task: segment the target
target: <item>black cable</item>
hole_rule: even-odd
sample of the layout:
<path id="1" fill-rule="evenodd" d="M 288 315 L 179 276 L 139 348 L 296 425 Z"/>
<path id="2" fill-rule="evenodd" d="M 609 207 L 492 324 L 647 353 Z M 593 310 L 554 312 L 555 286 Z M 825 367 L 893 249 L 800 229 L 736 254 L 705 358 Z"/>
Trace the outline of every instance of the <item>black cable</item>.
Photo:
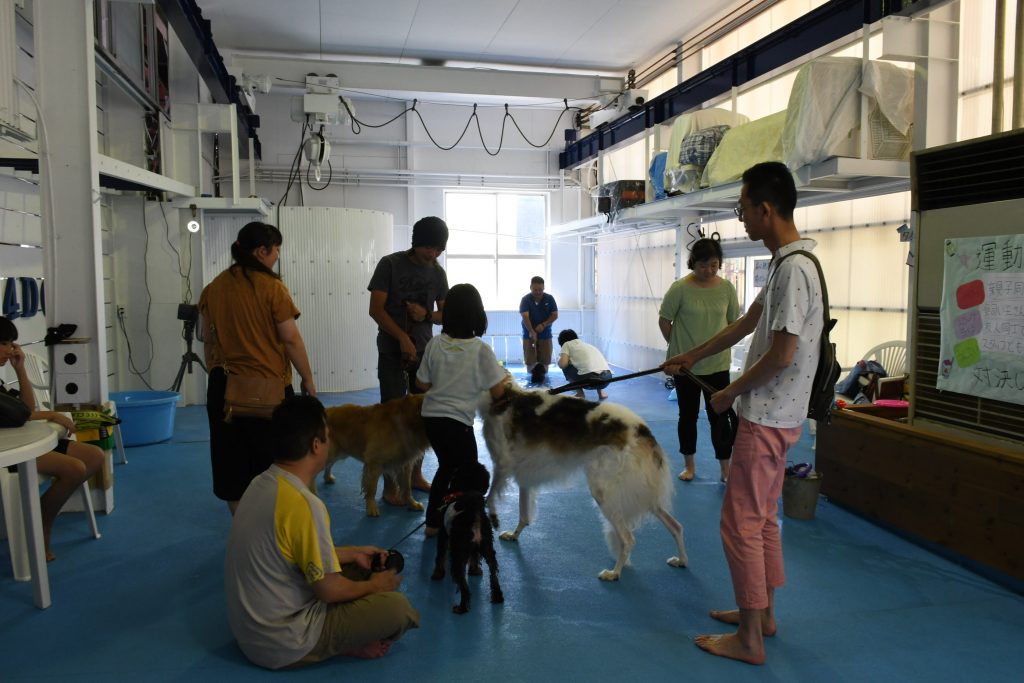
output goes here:
<path id="1" fill-rule="evenodd" d="M 498 147 L 495 152 L 492 153 L 487 146 L 483 136 L 480 120 L 476 112 L 476 104 L 470 118 L 476 120 L 476 125 L 481 142 L 485 152 L 491 156 L 497 156 L 500 152 L 503 145 L 503 141 L 505 129 L 505 122 L 511 116 L 508 112 L 507 104 L 504 117 L 503 117 Z"/>
<path id="2" fill-rule="evenodd" d="M 431 142 L 439 149 L 443 151 L 449 151 L 455 148 L 463 138 L 467 131 L 473 119 L 476 115 L 474 110 L 473 115 L 468 119 L 465 127 L 455 143 L 448 147 L 443 146 L 434 139 L 420 113 L 416 108 L 416 102 L 414 99 L 414 103 L 411 109 L 418 117 L 423 128 Z"/>
<path id="3" fill-rule="evenodd" d="M 477 110 L 480 105 L 475 104 L 464 129 L 456 141 L 451 146 L 445 146 L 441 144 L 434 138 L 418 108 L 419 100 L 414 100 L 412 105 L 390 119 L 380 124 L 370 124 L 357 118 L 345 98 L 338 98 L 350 116 L 350 128 L 354 134 L 359 135 L 362 127 L 373 128 L 381 128 L 412 112 L 416 114 L 427 136 L 436 147 L 443 151 L 449 151 L 455 148 L 463 139 L 470 125 L 475 121 L 481 143 L 486 153 L 491 156 L 497 156 L 503 148 L 503 141 L 507 119 L 511 119 L 513 124 L 528 145 L 535 148 L 544 148 L 551 141 L 558 129 L 561 119 L 567 111 L 575 110 L 582 111 L 580 107 L 569 107 L 567 98 L 562 100 L 564 107 L 555 122 L 549 135 L 544 143 L 538 144 L 533 143 L 522 130 L 514 116 L 509 110 L 509 105 L 504 103 L 505 114 L 502 120 L 502 125 L 498 148 L 492 152 L 484 139 L 481 125 Z"/>
<path id="4" fill-rule="evenodd" d="M 183 272 L 181 262 L 181 253 L 173 244 L 170 239 L 170 227 L 162 202 L 157 201 L 165 224 L 165 239 L 168 245 L 176 255 L 177 259 L 177 270 L 185 285 L 185 303 L 190 305 L 192 294 L 190 279 L 191 267 L 191 257 L 189 260 L 187 272 Z"/>
<path id="5" fill-rule="evenodd" d="M 152 356 L 146 370 L 140 371 L 135 368 L 134 363 L 131 345 L 125 326 L 124 317 L 124 313 L 118 307 L 117 316 L 123 337 L 127 346 L 129 371 L 133 374 L 137 375 L 148 389 L 153 390 L 153 388 L 146 380 L 142 373 L 148 371 L 152 363 Z M 148 331 L 148 323 L 147 325 L 147 333 Z"/>
<path id="6" fill-rule="evenodd" d="M 129 372 L 138 376 L 148 388 L 153 389 L 142 375 L 151 369 L 154 356 L 154 342 L 149 328 L 149 324 L 152 302 L 152 295 L 148 280 L 148 269 L 146 262 L 149 246 L 149 236 L 148 223 L 146 219 L 146 197 L 143 195 L 142 215 L 145 234 L 145 242 L 143 264 L 144 284 L 147 295 L 146 317 L 145 328 L 151 351 L 151 356 L 145 369 L 140 371 L 135 367 L 130 340 L 127 333 L 124 321 L 124 314 L 121 308 L 117 307 L 117 316 L 128 351 L 128 358 Z"/>
<path id="7" fill-rule="evenodd" d="M 545 141 L 544 143 L 538 145 L 531 142 L 529 139 L 521 129 L 514 117 L 508 111 L 508 106 L 506 103 L 506 116 L 510 118 L 524 140 L 531 146 L 535 148 L 542 148 L 547 146 L 557 130 L 562 117 L 565 113 L 570 110 L 567 100 L 563 100 L 565 107 L 556 120 L 551 133 Z"/>
<path id="8" fill-rule="evenodd" d="M 686 235 L 692 239 L 687 243 L 686 248 L 689 252 L 691 249 L 693 244 L 698 240 L 704 238 L 703 231 L 696 222 L 691 222 L 686 226 L 685 231 Z M 693 234 L 690 229 L 692 226 L 697 228 L 696 234 Z"/>
<path id="9" fill-rule="evenodd" d="M 300 172 L 301 164 L 301 156 L 305 141 L 306 128 L 308 124 L 308 120 L 304 120 L 301 125 L 300 136 L 300 142 L 289 168 L 289 175 L 287 184 L 284 192 L 276 207 L 276 222 L 279 229 L 280 227 L 280 207 L 287 204 L 287 199 L 295 179 Z M 300 198 L 301 196 L 301 182 L 300 184 Z"/>
<path id="10" fill-rule="evenodd" d="M 322 186 L 318 187 L 313 185 L 310 179 L 310 174 L 312 167 L 312 162 L 310 161 L 307 166 L 306 177 L 306 184 L 312 189 L 316 191 L 321 191 L 329 187 L 333 178 L 333 168 L 329 159 L 327 159 L 327 163 L 329 172 L 327 182 Z"/>
<path id="11" fill-rule="evenodd" d="M 348 103 L 344 98 L 339 96 L 339 100 L 345 108 L 350 117 L 350 128 L 354 134 L 360 134 L 362 127 L 375 128 L 381 128 L 393 122 L 415 108 L 417 102 L 415 99 L 413 105 L 407 108 L 396 116 L 381 124 L 370 124 L 359 120 L 355 115 Z"/>

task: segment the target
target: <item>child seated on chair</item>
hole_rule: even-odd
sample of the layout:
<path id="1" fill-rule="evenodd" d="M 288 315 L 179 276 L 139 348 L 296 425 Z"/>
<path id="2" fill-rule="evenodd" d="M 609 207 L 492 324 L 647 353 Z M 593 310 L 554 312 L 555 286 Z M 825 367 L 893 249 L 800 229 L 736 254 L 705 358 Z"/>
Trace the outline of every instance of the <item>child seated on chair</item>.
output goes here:
<path id="1" fill-rule="evenodd" d="M 51 485 L 41 496 L 40 505 L 47 562 L 56 559 L 50 544 L 52 526 L 63 505 L 84 482 L 98 472 L 103 465 L 104 452 L 96 446 L 65 439 L 59 440 L 54 450 L 39 457 L 36 461 L 38 473 L 52 479 Z M 61 413 L 37 410 L 31 383 L 25 368 L 25 354 L 15 342 L 19 334 L 15 325 L 5 317 L 0 317 L 0 368 L 9 361 L 17 377 L 19 390 L 7 389 L 0 379 L 0 390 L 21 400 L 32 411 L 29 420 L 46 420 L 63 426 L 69 435 L 75 432 L 75 426 L 71 419 Z"/>
<path id="2" fill-rule="evenodd" d="M 605 358 L 597 348 L 580 340 L 573 329 L 565 329 L 558 335 L 558 341 L 560 348 L 560 354 L 557 362 L 568 382 L 574 382 L 584 380 L 594 380 L 594 384 L 591 388 L 597 389 L 600 400 L 608 399 L 608 395 L 605 391 L 608 381 L 600 382 L 598 380 L 610 380 L 612 376 L 609 366 Z M 576 397 L 584 398 L 584 389 L 577 389 Z"/>

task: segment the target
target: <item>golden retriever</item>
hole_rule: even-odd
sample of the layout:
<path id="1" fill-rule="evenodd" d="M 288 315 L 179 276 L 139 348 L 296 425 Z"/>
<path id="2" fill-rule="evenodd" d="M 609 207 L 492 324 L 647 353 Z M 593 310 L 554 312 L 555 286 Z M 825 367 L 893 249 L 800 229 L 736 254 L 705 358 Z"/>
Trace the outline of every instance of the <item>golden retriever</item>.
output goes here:
<path id="1" fill-rule="evenodd" d="M 363 462 L 362 487 L 368 516 L 375 517 L 381 515 L 376 500 L 377 483 L 382 474 L 387 474 L 396 481 L 400 498 L 409 510 L 420 511 L 424 507 L 413 498 L 411 490 L 411 473 L 413 463 L 423 456 L 429 445 L 421 415 L 423 393 L 394 399 L 381 404 L 366 406 L 347 404 L 326 409 L 329 431 L 328 461 L 324 471 L 324 482 L 330 484 L 335 480 L 331 472 L 332 464 L 340 458 L 353 457 Z"/>

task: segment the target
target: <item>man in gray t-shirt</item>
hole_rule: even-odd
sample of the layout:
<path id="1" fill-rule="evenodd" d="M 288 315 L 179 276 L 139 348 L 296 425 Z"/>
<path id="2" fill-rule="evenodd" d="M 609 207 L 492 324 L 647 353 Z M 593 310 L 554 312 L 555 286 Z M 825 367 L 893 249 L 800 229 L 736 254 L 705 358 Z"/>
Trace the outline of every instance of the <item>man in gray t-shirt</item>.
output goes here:
<path id="1" fill-rule="evenodd" d="M 432 336 L 432 325 L 441 325 L 441 317 L 448 286 L 446 273 L 436 260 L 447 246 L 448 228 L 442 219 L 431 216 L 420 219 L 413 227 L 412 248 L 386 256 L 379 261 L 368 286 L 371 296 L 368 315 L 378 324 L 378 374 L 381 403 L 411 393 L 420 393 L 416 386 L 415 377 L 424 348 Z M 394 482 L 385 476 L 384 499 L 390 503 L 404 506 Z M 422 475 L 420 459 L 413 470 L 412 481 L 413 488 L 429 491 L 430 485 Z"/>

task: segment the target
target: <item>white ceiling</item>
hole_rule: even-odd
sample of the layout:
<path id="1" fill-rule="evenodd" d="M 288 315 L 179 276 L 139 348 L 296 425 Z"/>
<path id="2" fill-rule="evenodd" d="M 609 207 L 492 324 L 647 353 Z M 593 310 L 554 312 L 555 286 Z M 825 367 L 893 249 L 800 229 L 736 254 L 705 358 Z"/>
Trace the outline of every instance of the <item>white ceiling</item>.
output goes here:
<path id="1" fill-rule="evenodd" d="M 252 52 L 329 59 L 371 58 L 375 61 L 410 65 L 470 63 L 620 75 L 671 49 L 678 41 L 736 5 L 738 1 L 680 0 L 287 0 L 198 0 L 205 18 L 211 20 L 214 40 L 221 52 Z"/>

